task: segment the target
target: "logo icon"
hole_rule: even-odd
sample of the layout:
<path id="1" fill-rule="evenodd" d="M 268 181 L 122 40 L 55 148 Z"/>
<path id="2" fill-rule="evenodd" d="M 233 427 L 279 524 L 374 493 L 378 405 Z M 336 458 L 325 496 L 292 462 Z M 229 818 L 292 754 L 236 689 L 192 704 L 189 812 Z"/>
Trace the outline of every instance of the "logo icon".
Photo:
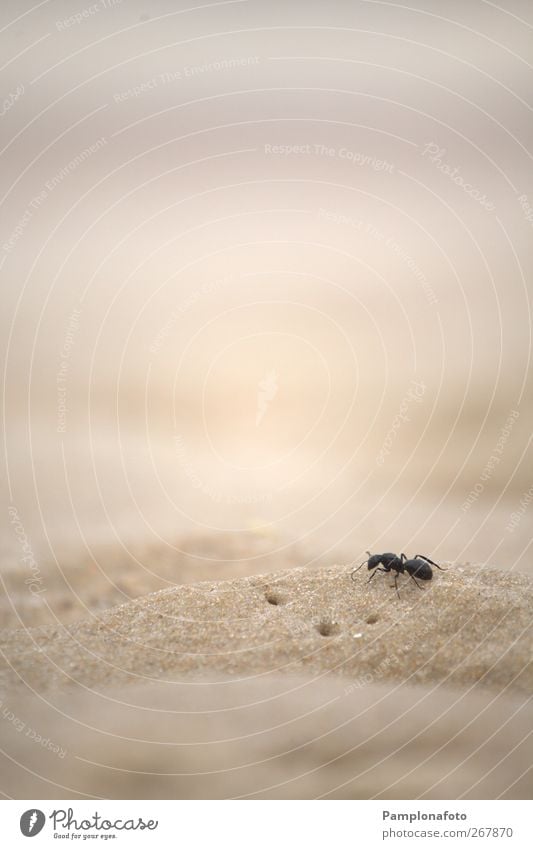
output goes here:
<path id="1" fill-rule="evenodd" d="M 46 820 L 44 813 L 37 809 L 30 809 L 23 813 L 20 819 L 20 828 L 23 835 L 28 837 L 32 837 L 38 834 L 42 829 Z"/>

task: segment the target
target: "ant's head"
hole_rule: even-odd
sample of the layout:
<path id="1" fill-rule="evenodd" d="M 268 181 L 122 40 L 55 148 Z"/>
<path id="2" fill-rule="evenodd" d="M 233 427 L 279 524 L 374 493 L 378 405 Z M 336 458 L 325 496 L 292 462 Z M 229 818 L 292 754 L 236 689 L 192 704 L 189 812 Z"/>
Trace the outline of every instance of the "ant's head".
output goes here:
<path id="1" fill-rule="evenodd" d="M 382 555 L 379 554 L 373 555 L 367 550 L 368 560 L 362 562 L 357 568 L 352 571 L 352 580 L 355 580 L 354 575 L 366 564 L 369 570 L 375 569 L 379 566 L 382 561 Z"/>
<path id="2" fill-rule="evenodd" d="M 370 552 L 366 552 L 369 556 L 367 564 L 369 570 L 375 569 L 380 565 L 381 561 L 381 554 L 370 555 Z"/>

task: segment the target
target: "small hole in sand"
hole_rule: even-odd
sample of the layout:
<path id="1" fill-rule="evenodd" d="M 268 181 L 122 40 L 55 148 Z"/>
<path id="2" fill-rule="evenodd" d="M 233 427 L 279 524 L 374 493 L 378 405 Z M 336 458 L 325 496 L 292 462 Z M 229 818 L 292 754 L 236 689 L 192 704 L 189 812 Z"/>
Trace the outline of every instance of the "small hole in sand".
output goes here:
<path id="1" fill-rule="evenodd" d="M 281 600 L 279 596 L 275 593 L 267 593 L 266 598 L 267 602 L 272 605 L 277 605 L 281 604 Z"/>
<path id="2" fill-rule="evenodd" d="M 378 620 L 378 616 L 375 614 L 371 614 L 366 620 L 367 624 L 375 624 Z"/>
<path id="3" fill-rule="evenodd" d="M 325 637 L 334 635 L 334 634 L 338 633 L 339 629 L 337 624 L 333 622 L 326 621 L 322 621 L 317 625 L 317 629 L 320 634 Z"/>

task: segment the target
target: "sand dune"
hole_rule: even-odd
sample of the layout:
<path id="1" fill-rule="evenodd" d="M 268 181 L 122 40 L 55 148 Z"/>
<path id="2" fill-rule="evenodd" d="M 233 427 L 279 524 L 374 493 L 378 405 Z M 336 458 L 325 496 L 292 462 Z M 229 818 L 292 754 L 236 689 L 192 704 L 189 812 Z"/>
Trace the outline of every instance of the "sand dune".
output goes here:
<path id="1" fill-rule="evenodd" d="M 132 798 L 229 797 L 437 798 L 528 797 L 531 791 L 531 654 L 533 582 L 523 575 L 452 564 L 421 591 L 409 580 L 400 580 L 399 600 L 388 576 L 378 574 L 369 586 L 363 569 L 352 582 L 348 566 L 301 568 L 216 582 L 210 581 L 162 590 L 75 624 L 2 631 L 2 742 L 4 765 L 13 777 L 10 792 L 17 797 L 91 796 Z"/>
<path id="2" fill-rule="evenodd" d="M 375 678 L 377 671 L 385 679 L 415 683 L 444 681 L 465 687 L 481 681 L 490 687 L 532 691 L 533 669 L 529 663 L 531 649 L 533 585 L 528 576 L 453 564 L 446 573 L 440 573 L 421 592 L 410 579 L 403 579 L 399 599 L 386 576 L 380 575 L 369 585 L 362 569 L 352 582 L 349 567 L 341 566 L 294 570 L 221 582 L 204 582 L 160 591 L 67 627 L 50 627 L 4 632 L 2 680 L 13 684 L 18 676 L 40 692 L 73 681 L 80 685 L 96 688 L 122 682 L 155 681 L 178 674 L 252 674 L 283 671 L 338 672 L 357 682 Z"/>

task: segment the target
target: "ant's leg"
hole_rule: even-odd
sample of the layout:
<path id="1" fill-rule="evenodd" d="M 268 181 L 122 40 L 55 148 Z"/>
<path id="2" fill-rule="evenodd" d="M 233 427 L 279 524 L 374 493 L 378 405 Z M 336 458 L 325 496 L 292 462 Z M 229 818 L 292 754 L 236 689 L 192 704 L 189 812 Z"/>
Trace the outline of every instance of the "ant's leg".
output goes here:
<path id="1" fill-rule="evenodd" d="M 405 554 L 403 553 L 401 553 L 400 558 L 403 564 L 403 562 L 408 559 L 407 558 Z"/>
<path id="2" fill-rule="evenodd" d="M 396 572 L 395 577 L 395 586 L 398 597 L 399 599 L 400 597 L 399 591 L 397 582 L 398 580 L 398 572 Z"/>
<path id="3" fill-rule="evenodd" d="M 383 568 L 378 566 L 372 574 L 367 583 L 371 583 L 370 582 L 373 578 L 377 572 L 386 572 L 387 570 Z"/>
<path id="4" fill-rule="evenodd" d="M 423 589 L 419 583 L 418 583 L 413 575 L 410 575 L 411 578 L 415 583 L 419 589 L 423 591 Z"/>
<path id="5" fill-rule="evenodd" d="M 419 558 L 424 560 L 442 571 L 448 571 L 446 570 L 441 567 L 436 563 L 425 556 L 420 554 L 416 554 L 418 555 L 415 555 L 415 559 Z"/>

